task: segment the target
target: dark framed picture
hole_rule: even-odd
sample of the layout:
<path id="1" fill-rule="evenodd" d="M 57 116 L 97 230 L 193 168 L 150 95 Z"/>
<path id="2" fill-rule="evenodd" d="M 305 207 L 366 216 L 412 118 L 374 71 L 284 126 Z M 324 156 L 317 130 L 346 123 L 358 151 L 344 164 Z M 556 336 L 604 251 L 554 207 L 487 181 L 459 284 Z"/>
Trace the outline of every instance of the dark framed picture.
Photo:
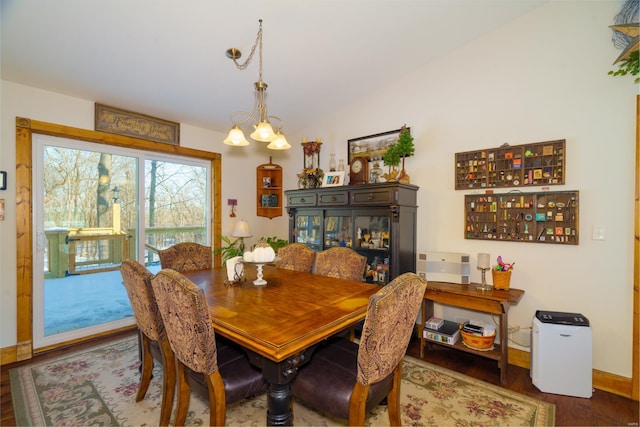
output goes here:
<path id="1" fill-rule="evenodd" d="M 395 130 L 376 134 L 352 139 L 348 139 L 348 163 L 351 164 L 353 157 L 363 157 L 371 161 L 371 160 L 382 159 L 390 144 L 395 143 L 400 135 L 401 129 L 397 129 Z M 407 131 L 410 131 L 410 127 L 406 127 Z"/>
<path id="2" fill-rule="evenodd" d="M 278 205 L 278 198 L 277 194 L 263 194 L 265 195 L 261 195 L 261 207 L 277 207 Z"/>

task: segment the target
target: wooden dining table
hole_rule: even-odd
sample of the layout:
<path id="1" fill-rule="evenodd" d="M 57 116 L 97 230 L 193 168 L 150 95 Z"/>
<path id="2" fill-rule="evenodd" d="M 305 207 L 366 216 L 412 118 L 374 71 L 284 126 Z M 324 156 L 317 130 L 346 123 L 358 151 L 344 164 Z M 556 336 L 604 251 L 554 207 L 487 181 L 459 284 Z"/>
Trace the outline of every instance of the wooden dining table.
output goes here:
<path id="1" fill-rule="evenodd" d="M 215 332 L 241 345 L 246 350 L 252 364 L 260 368 L 269 384 L 267 420 L 267 425 L 293 425 L 293 403 L 290 384 L 300 366 L 307 362 L 318 344 L 364 319 L 370 296 L 380 290 L 379 286 L 365 283 L 282 269 L 267 265 L 262 269 L 267 285 L 257 286 L 252 283 L 258 273 L 254 265 L 246 264 L 245 269 L 246 280 L 232 284 L 226 283 L 226 268 L 216 268 L 183 273 L 205 292 Z"/>

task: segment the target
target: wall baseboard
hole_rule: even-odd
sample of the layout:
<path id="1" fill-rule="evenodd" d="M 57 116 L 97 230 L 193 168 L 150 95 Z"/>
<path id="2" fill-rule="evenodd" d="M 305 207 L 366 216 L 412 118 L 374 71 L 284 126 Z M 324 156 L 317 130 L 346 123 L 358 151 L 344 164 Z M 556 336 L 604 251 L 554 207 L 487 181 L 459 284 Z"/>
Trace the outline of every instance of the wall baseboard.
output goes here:
<path id="1" fill-rule="evenodd" d="M 633 399 L 633 394 L 632 379 L 613 374 L 595 369 L 592 369 L 592 382 L 593 388 L 597 389 L 628 398 Z M 512 348 L 508 348 L 508 363 L 526 369 L 530 369 L 530 353 L 528 352 Z"/>
<path id="2" fill-rule="evenodd" d="M 11 363 L 13 363 L 17 361 L 17 346 L 14 346 L 16 345 L 8 347 L 0 348 L 0 365 L 4 366 L 5 365 Z"/>

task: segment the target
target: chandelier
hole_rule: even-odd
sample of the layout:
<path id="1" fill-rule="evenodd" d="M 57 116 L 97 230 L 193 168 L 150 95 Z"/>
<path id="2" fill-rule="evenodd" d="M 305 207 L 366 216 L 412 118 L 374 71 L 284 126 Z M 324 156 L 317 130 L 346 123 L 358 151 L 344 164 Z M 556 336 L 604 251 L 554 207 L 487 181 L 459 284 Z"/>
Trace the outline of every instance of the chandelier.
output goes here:
<path id="1" fill-rule="evenodd" d="M 241 51 L 235 48 L 230 48 L 225 52 L 228 58 L 232 59 L 238 69 L 243 70 L 248 66 L 253 58 L 257 46 L 258 47 L 259 61 L 259 78 L 255 85 L 255 100 L 256 104 L 251 112 L 240 111 L 232 113 L 231 118 L 233 126 L 227 137 L 223 142 L 228 145 L 237 146 L 245 146 L 249 144 L 240 126 L 252 119 L 257 122 L 253 126 L 255 130 L 249 135 L 252 139 L 262 142 L 269 142 L 267 148 L 275 150 L 282 150 L 291 148 L 285 137 L 281 132 L 283 122 L 278 116 L 268 115 L 265 101 L 267 85 L 262 79 L 262 18 L 259 21 L 259 28 L 255 42 L 247 59 L 244 63 L 240 64 L 237 60 L 241 57 Z M 278 122 L 279 126 L 274 129 L 270 121 L 274 119 Z M 236 120 L 236 118 L 244 116 L 242 120 Z"/>

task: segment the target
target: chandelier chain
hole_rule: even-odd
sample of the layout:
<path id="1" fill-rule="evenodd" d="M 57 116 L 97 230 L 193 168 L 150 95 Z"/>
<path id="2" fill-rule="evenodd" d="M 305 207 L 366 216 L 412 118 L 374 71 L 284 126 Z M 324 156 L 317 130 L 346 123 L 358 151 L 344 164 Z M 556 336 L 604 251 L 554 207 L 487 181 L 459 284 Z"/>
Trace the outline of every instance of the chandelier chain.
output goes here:
<path id="1" fill-rule="evenodd" d="M 247 58 L 245 62 L 241 64 L 234 58 L 232 58 L 235 64 L 238 69 L 242 70 L 246 69 L 251 62 L 255 53 L 256 47 L 260 46 L 259 47 L 259 80 L 262 81 L 262 19 L 259 20 L 260 25 L 256 37 L 256 39 Z"/>

